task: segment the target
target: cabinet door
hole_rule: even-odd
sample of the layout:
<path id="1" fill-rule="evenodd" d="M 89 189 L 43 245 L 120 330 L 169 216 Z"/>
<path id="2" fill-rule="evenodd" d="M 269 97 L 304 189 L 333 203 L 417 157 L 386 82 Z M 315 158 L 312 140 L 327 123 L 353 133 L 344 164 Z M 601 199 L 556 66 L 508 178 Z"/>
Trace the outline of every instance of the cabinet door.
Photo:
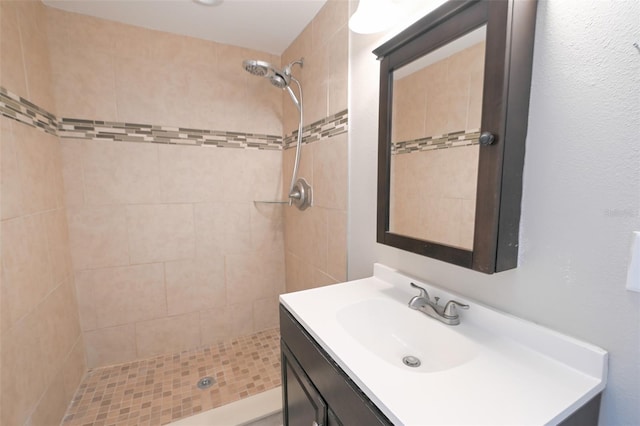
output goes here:
<path id="1" fill-rule="evenodd" d="M 286 346 L 282 344 L 282 381 L 284 389 L 283 395 L 284 401 L 284 414 L 285 426 L 326 426 L 327 407 L 325 402 Z"/>
<path id="2" fill-rule="evenodd" d="M 339 420 L 335 414 L 331 409 L 332 408 L 328 408 L 328 419 L 327 426 L 343 426 L 343 425 Z"/>

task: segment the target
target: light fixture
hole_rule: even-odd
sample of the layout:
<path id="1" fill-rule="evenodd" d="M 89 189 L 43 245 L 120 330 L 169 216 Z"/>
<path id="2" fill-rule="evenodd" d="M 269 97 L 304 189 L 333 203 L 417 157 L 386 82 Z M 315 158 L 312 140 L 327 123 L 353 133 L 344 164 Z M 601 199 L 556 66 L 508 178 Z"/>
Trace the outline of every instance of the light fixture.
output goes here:
<path id="1" fill-rule="evenodd" d="M 400 16 L 400 11 L 397 5 L 391 0 L 360 0 L 356 11 L 351 17 L 349 21 L 349 27 L 351 31 L 363 34 L 371 34 L 383 31 L 390 28 L 396 23 Z"/>
<path id="2" fill-rule="evenodd" d="M 225 1 L 223 0 L 192 0 L 196 3 L 206 6 L 217 6 L 223 3 Z"/>

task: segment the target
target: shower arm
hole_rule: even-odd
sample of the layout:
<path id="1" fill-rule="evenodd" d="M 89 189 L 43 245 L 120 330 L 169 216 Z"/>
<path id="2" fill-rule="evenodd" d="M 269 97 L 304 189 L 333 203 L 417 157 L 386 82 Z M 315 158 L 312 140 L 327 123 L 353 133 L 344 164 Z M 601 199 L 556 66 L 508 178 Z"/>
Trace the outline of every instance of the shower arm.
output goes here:
<path id="1" fill-rule="evenodd" d="M 295 82 L 298 87 L 299 95 L 299 101 L 295 96 L 295 95 L 289 86 L 286 86 L 292 99 L 299 111 L 299 122 L 296 149 L 296 154 L 289 193 L 289 203 L 291 204 L 292 199 L 301 197 L 299 191 L 294 191 L 295 185 L 297 178 L 301 153 L 303 118 L 303 96 L 301 84 L 297 79 L 291 76 L 291 80 Z"/>

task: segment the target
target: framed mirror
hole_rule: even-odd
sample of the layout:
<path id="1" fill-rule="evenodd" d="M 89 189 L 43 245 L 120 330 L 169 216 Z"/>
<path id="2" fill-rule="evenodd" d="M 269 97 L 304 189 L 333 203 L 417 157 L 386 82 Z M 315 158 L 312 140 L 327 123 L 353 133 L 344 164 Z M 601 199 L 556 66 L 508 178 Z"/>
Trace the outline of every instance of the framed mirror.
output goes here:
<path id="1" fill-rule="evenodd" d="M 535 0 L 482 0 L 478 1 L 449 1 L 373 51 L 381 61 L 379 135 L 377 242 L 487 273 L 511 269 L 517 266 L 518 236 L 525 140 L 526 136 L 536 7 Z"/>

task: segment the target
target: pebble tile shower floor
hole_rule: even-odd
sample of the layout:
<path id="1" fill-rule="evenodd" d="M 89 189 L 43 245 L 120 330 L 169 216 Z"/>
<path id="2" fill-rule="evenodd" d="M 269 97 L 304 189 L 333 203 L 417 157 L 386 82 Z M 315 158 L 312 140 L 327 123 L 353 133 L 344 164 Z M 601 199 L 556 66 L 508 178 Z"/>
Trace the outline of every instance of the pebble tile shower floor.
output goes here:
<path id="1" fill-rule="evenodd" d="M 62 426 L 162 425 L 266 391 L 280 385 L 280 338 L 278 329 L 271 329 L 248 336 L 226 341 L 200 349 L 160 356 L 123 364 L 92 369 L 88 371 L 73 399 L 62 422 Z M 198 380 L 206 376 L 213 376 L 215 384 L 203 390 L 197 388 Z"/>

